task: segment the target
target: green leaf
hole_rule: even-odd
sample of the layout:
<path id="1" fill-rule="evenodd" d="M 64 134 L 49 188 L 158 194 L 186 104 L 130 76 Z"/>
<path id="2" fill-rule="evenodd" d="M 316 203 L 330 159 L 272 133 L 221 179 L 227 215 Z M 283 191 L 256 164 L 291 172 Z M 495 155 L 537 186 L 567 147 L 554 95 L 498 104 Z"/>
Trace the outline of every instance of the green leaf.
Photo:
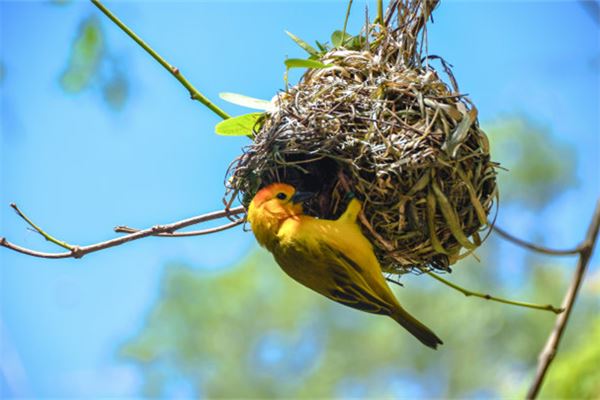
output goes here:
<path id="1" fill-rule="evenodd" d="M 330 64 L 325 64 L 321 62 L 316 60 L 304 59 L 286 59 L 285 64 L 287 69 L 300 68 L 309 68 L 318 69 L 327 68 L 333 66 Z"/>
<path id="2" fill-rule="evenodd" d="M 103 54 L 105 50 L 104 36 L 101 28 L 99 18 L 92 16 L 87 18 L 80 24 L 78 32 L 72 45 L 67 66 L 60 78 L 61 87 L 66 91 L 72 93 L 77 93 L 89 87 L 97 76 L 99 72 Z"/>
<path id="3" fill-rule="evenodd" d="M 102 95 L 107 104 L 114 110 L 121 110 L 125 104 L 130 93 L 129 83 L 125 74 L 121 70 L 116 70 L 109 79 L 104 82 L 102 86 Z"/>
<path id="4" fill-rule="evenodd" d="M 351 40 L 353 39 L 353 36 L 338 30 L 332 33 L 331 37 L 332 45 L 336 48 L 342 47 Z"/>
<path id="5" fill-rule="evenodd" d="M 224 93 L 219 93 L 219 97 L 224 100 L 233 104 L 253 109 L 261 110 L 265 111 L 269 111 L 273 109 L 273 105 L 270 101 L 259 99 L 235 93 L 223 92 Z"/>
<path id="6" fill-rule="evenodd" d="M 250 113 L 224 120 L 218 123 L 215 127 L 215 133 L 225 136 L 248 136 L 252 137 L 254 134 L 254 129 L 257 123 L 264 113 Z"/>
<path id="7" fill-rule="evenodd" d="M 329 49 L 327 45 L 322 43 L 318 41 L 315 42 L 321 53 L 325 53 L 325 52 L 329 51 Z"/>
<path id="8" fill-rule="evenodd" d="M 350 49 L 355 50 L 359 50 L 363 48 L 366 42 L 366 40 L 364 36 L 358 35 L 353 37 L 348 46 Z"/>
<path id="9" fill-rule="evenodd" d="M 312 56 L 316 57 L 320 55 L 319 51 L 318 51 L 313 47 L 309 44 L 296 36 L 288 31 L 285 31 L 286 34 L 303 49 Z"/>

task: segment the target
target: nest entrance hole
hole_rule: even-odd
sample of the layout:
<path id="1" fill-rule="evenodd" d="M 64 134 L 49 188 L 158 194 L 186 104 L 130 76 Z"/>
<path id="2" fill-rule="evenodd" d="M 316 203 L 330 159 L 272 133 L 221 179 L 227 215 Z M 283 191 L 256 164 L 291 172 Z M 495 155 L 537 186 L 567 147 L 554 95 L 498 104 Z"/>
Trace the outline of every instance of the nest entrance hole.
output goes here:
<path id="1" fill-rule="evenodd" d="M 280 154 L 281 158 L 279 166 L 268 171 L 266 175 L 261 177 L 261 187 L 267 186 L 272 183 L 279 182 L 292 185 L 297 191 L 314 193 L 315 196 L 304 204 L 305 214 L 324 219 L 336 219 L 344 210 L 339 208 L 340 197 L 334 195 L 338 182 L 338 178 L 341 168 L 335 160 L 326 156 L 318 157 L 307 154 Z"/>

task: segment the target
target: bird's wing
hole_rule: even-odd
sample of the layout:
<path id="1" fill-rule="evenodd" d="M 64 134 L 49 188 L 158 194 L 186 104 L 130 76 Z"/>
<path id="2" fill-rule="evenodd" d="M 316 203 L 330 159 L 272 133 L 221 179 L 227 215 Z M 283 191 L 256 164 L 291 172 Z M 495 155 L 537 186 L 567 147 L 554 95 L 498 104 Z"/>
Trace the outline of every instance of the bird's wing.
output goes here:
<path id="1" fill-rule="evenodd" d="M 376 279 L 382 279 L 381 270 L 373 252 L 372 246 L 362 234 L 355 223 L 341 224 L 335 221 L 321 220 L 306 217 L 299 221 L 287 221 L 280 230 L 280 246 L 273 251 L 277 262 L 287 274 L 300 283 L 341 304 L 367 312 L 385 315 L 391 315 L 397 306 L 391 293 L 389 299 L 384 292 L 387 288 L 384 281 L 380 284 Z"/>
<path id="2" fill-rule="evenodd" d="M 326 296 L 335 301 L 350 307 L 371 313 L 386 315 L 391 315 L 394 306 L 377 294 L 365 280 L 364 270 L 358 263 L 341 251 L 334 248 L 325 243 L 321 243 L 321 253 L 324 257 L 323 263 L 328 270 L 332 284 L 328 286 Z"/>

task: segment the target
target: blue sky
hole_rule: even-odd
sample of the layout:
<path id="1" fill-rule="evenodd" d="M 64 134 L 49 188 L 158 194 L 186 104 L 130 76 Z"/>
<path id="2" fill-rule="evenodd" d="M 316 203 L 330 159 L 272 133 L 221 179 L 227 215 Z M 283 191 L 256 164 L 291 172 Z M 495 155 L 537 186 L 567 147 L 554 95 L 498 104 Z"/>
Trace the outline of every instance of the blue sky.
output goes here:
<path id="1" fill-rule="evenodd" d="M 67 96 L 58 84 L 81 18 L 100 13 L 87 1 L 58 6 L 39 1 L 0 1 L 0 57 L 5 73 L 1 86 L 0 234 L 19 244 L 42 250 L 57 250 L 28 230 L 7 205 L 13 201 L 52 234 L 72 243 L 86 244 L 114 237 L 112 227 L 123 224 L 141 227 L 168 222 L 220 208 L 225 170 L 247 142 L 245 138 L 225 138 L 214 135 L 213 126 L 219 119 L 190 98 L 182 87 L 117 28 L 103 20 L 106 43 L 131 80 L 131 96 L 123 110 L 114 113 L 103 102 L 95 89 Z M 2 380 L 12 383 L 7 394 L 41 397 L 135 395 L 138 381 L 136 372 L 113 356 L 118 345 L 137 332 L 157 295 L 162 270 L 167 262 L 182 261 L 200 268 L 215 269 L 233 264 L 255 247 L 253 236 L 238 229 L 208 237 L 175 239 L 151 238 L 76 260 L 42 261 L 0 249 L 0 319 Z M 599 191 L 599 38 L 597 25 L 577 2 L 448 2 L 439 7 L 429 33 L 430 53 L 441 55 L 452 63 L 460 86 L 477 104 L 483 124 L 506 115 L 523 114 L 552 129 L 552 134 L 576 149 L 579 186 L 556 199 L 540 216 L 523 215 L 526 220 L 542 217 L 548 245 L 575 244 L 583 234 Z M 248 111 L 219 101 L 218 92 L 231 91 L 269 100 L 283 86 L 284 57 L 301 57 L 302 51 L 283 33 L 286 29 L 308 41 L 325 39 L 344 22 L 345 2 L 252 2 L 127 2 L 106 2 L 111 9 L 193 82 L 201 91 L 234 115 Z M 364 2 L 356 1 L 349 31 L 355 31 L 362 23 Z M 503 226 L 520 225 L 501 213 Z M 82 384 L 71 384 L 76 376 Z"/>

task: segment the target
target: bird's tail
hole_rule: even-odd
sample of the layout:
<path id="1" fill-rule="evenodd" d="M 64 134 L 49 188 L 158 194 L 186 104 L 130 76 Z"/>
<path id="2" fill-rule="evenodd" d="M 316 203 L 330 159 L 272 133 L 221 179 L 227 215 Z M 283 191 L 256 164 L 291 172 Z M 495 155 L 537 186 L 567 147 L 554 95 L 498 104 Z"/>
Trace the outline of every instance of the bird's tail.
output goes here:
<path id="1" fill-rule="evenodd" d="M 437 335 L 415 318 L 403 309 L 399 307 L 398 310 L 390 316 L 420 341 L 425 345 L 433 349 L 436 349 L 438 345 L 442 345 L 443 343 L 441 339 Z"/>

